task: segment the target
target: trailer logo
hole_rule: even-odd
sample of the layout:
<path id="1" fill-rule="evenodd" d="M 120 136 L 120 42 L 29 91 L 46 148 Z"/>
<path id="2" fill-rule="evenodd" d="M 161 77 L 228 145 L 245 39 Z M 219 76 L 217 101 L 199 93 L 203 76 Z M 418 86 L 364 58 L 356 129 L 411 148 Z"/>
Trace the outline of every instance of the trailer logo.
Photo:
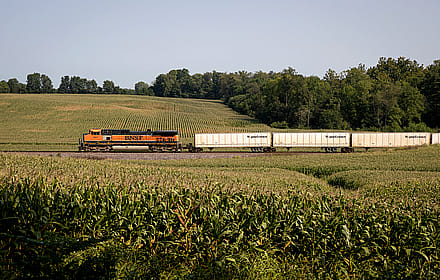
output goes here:
<path id="1" fill-rule="evenodd" d="M 267 135 L 248 135 L 247 138 L 255 139 L 258 138 L 267 138 Z"/>
<path id="2" fill-rule="evenodd" d="M 409 135 L 405 135 L 405 138 L 414 139 L 424 139 L 427 137 L 424 135 L 413 135 L 407 136 Z"/>
<path id="3" fill-rule="evenodd" d="M 324 137 L 328 138 L 332 138 L 330 139 L 335 138 L 346 138 L 346 135 L 329 135 L 331 136 L 327 135 Z"/>

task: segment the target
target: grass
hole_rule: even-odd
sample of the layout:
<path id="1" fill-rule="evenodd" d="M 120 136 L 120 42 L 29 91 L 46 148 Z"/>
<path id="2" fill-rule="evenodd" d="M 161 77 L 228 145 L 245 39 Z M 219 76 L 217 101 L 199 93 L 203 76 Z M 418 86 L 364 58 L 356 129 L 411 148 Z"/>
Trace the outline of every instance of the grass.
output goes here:
<path id="1" fill-rule="evenodd" d="M 430 146 L 417 149 L 348 154 L 313 154 L 249 158 L 152 161 L 91 160 L 0 154 L 0 236 L 2 278 L 53 278 L 59 275 L 74 279 L 86 277 L 172 279 L 379 279 L 436 279 L 440 272 L 439 206 L 440 194 L 440 146 Z"/>

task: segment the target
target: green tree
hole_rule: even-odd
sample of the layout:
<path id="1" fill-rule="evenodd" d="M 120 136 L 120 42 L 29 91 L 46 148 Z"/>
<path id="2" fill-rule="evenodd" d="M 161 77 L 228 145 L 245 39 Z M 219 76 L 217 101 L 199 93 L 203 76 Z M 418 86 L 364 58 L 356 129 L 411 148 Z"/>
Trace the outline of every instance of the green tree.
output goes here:
<path id="1" fill-rule="evenodd" d="M 52 93 L 53 91 L 53 86 L 51 80 L 47 75 L 43 74 L 41 76 L 41 93 Z"/>
<path id="2" fill-rule="evenodd" d="M 222 75 L 224 75 L 223 73 L 214 71 L 212 73 L 212 79 L 213 85 L 211 95 L 210 93 L 209 98 L 217 99 L 221 99 L 222 97 L 219 88 L 219 81 Z"/>
<path id="3" fill-rule="evenodd" d="M 20 87 L 21 89 L 19 81 L 15 78 L 12 78 L 8 80 L 8 83 L 7 81 L 10 91 L 10 93 L 20 93 Z"/>
<path id="4" fill-rule="evenodd" d="M 115 93 L 115 89 L 116 89 L 113 81 L 105 80 L 103 83 L 103 92 L 106 94 L 111 94 Z"/>
<path id="5" fill-rule="evenodd" d="M 264 98 L 261 92 L 260 88 L 256 82 L 251 82 L 246 85 L 245 94 L 241 94 L 233 96 L 229 99 L 228 104 L 235 110 L 241 113 L 246 114 L 252 117 L 257 117 L 264 106 Z"/>
<path id="6" fill-rule="evenodd" d="M 401 122 L 402 113 L 398 105 L 398 101 L 401 94 L 401 90 L 400 86 L 390 82 L 384 82 L 380 80 L 375 83 L 373 94 L 373 107 L 376 124 L 375 122 L 376 127 L 382 129 L 386 127 L 393 128 L 400 128 Z"/>
<path id="7" fill-rule="evenodd" d="M 149 88 L 148 84 L 142 81 L 140 81 L 135 84 L 135 93 L 139 95 L 146 95 L 148 94 L 148 90 Z"/>
<path id="8" fill-rule="evenodd" d="M 1 82 L 0 80 L 0 93 L 10 93 L 10 89 L 8 83 L 6 81 L 2 80 Z"/>
<path id="9" fill-rule="evenodd" d="M 98 93 L 98 85 L 96 81 L 94 80 L 86 80 L 85 83 L 85 92 L 88 93 L 93 94 Z"/>
<path id="10" fill-rule="evenodd" d="M 279 94 L 278 85 L 280 77 L 275 77 L 267 81 L 263 87 L 262 94 L 263 92 L 265 106 L 261 108 L 257 113 L 256 111 L 256 117 L 263 121 L 263 122 L 267 124 L 271 124 L 275 122 L 281 122 L 283 121 L 287 123 L 285 119 L 285 113 L 280 110 L 282 103 L 280 99 Z"/>
<path id="11" fill-rule="evenodd" d="M 220 76 L 218 82 L 218 86 L 219 96 L 227 103 L 229 99 L 230 98 L 236 95 L 244 94 L 243 89 L 241 86 L 241 80 L 239 76 L 233 73 L 228 73 L 230 74 L 224 74 Z"/>
<path id="12" fill-rule="evenodd" d="M 333 70 L 329 69 L 325 74 L 323 80 L 323 89 L 322 93 L 318 96 L 317 101 L 317 109 L 315 115 L 312 120 L 314 128 L 341 129 L 349 129 L 350 125 L 344 118 L 344 113 L 342 109 L 342 87 L 343 85 L 342 76 L 338 74 Z"/>
<path id="13" fill-rule="evenodd" d="M 209 72 L 207 72 L 203 74 L 201 80 L 200 93 L 200 97 L 203 98 L 213 98 L 215 95 L 214 91 L 214 87 L 213 74 Z"/>
<path id="14" fill-rule="evenodd" d="M 324 83 L 320 78 L 315 76 L 305 78 L 306 85 L 303 94 L 303 101 L 302 108 L 306 115 L 306 127 L 310 129 L 310 122 L 313 115 L 317 109 L 317 99 L 324 94 L 324 87 L 325 87 Z"/>
<path id="15" fill-rule="evenodd" d="M 264 98 L 262 94 L 260 86 L 255 82 L 250 82 L 246 87 L 246 96 L 248 96 L 249 109 L 247 114 L 253 117 L 257 117 L 257 111 L 261 109 L 262 106 L 264 106 Z"/>
<path id="16" fill-rule="evenodd" d="M 230 98 L 229 97 L 228 104 L 229 106 L 236 111 L 242 114 L 245 114 L 250 115 L 250 113 L 249 100 L 247 95 L 241 94 L 242 95 L 237 95 Z"/>
<path id="17" fill-rule="evenodd" d="M 88 93 L 86 89 L 86 86 L 87 80 L 78 76 L 74 76 L 70 78 L 70 92 L 76 94 L 84 93 Z"/>
<path id="18" fill-rule="evenodd" d="M 373 82 L 366 72 L 364 67 L 361 65 L 356 68 L 352 68 L 342 73 L 340 98 L 341 100 L 341 112 L 344 118 L 349 124 L 350 128 L 367 128 L 375 125 L 375 123 L 372 112 L 373 100 L 372 89 L 373 91 Z"/>
<path id="19" fill-rule="evenodd" d="M 192 98 L 206 98 L 206 90 L 205 92 L 202 88 L 203 76 L 202 74 L 195 74 L 190 77 L 190 82 L 188 83 L 189 97 Z"/>
<path id="20" fill-rule="evenodd" d="M 58 89 L 58 93 L 71 93 L 70 84 L 70 77 L 68 76 L 63 76 L 65 77 L 61 77 L 61 81 Z"/>
<path id="21" fill-rule="evenodd" d="M 426 109 L 423 114 L 423 120 L 431 127 L 440 127 L 440 60 L 436 60 L 433 64 L 428 66 L 425 70 L 424 78 L 421 84 L 421 92 L 424 96 L 426 101 Z"/>
<path id="22" fill-rule="evenodd" d="M 168 78 L 169 88 L 170 89 L 165 96 L 172 97 L 178 97 L 182 95 L 181 85 L 178 80 L 178 70 L 172 70 L 167 74 Z"/>
<path id="23" fill-rule="evenodd" d="M 288 69 L 283 70 L 282 76 L 281 77 L 278 81 L 278 88 L 277 93 L 282 100 L 284 101 L 286 109 L 288 106 L 289 108 L 289 102 L 296 94 L 297 96 L 296 91 L 298 88 L 295 80 L 297 73 L 295 69 L 289 67 Z"/>
<path id="24" fill-rule="evenodd" d="M 40 73 L 34 73 L 32 74 L 28 74 L 27 77 L 27 82 L 26 89 L 28 93 L 41 93 L 41 77 Z"/>
<path id="25" fill-rule="evenodd" d="M 190 74 L 188 69 L 179 69 L 181 70 L 177 70 L 176 77 L 176 88 L 181 91 L 180 92 L 176 92 L 173 94 L 177 97 L 194 97 L 199 94 L 197 93 L 200 89 L 198 84 L 196 80 L 192 78 Z"/>
<path id="26" fill-rule="evenodd" d="M 398 101 L 399 106 L 403 113 L 402 116 L 402 127 L 407 127 L 411 124 L 417 124 L 421 122 L 421 117 L 424 110 L 424 97 L 417 88 L 411 86 L 409 82 L 403 82 L 399 83 L 401 90 L 401 94 Z"/>
<path id="27" fill-rule="evenodd" d="M 280 77 L 276 77 L 277 85 L 274 94 L 277 96 L 279 101 L 283 103 L 279 109 L 284 116 L 285 118 L 277 121 L 286 121 L 289 125 L 289 127 L 306 127 L 307 125 L 308 108 L 306 104 L 307 94 L 307 86 L 305 78 L 297 73 L 293 68 L 288 68 L 283 71 Z"/>
<path id="28" fill-rule="evenodd" d="M 19 83 L 19 93 L 26 93 L 26 85 L 22 83 Z"/>
<path id="29" fill-rule="evenodd" d="M 155 96 L 162 96 L 160 97 L 168 96 L 171 89 L 171 88 L 170 84 L 168 80 L 168 76 L 164 74 L 160 74 L 156 79 L 154 83 L 153 84 L 153 91 Z"/>
<path id="30" fill-rule="evenodd" d="M 416 87 L 419 85 L 422 80 L 424 75 L 423 70 L 423 66 L 419 65 L 415 60 L 413 61 L 403 57 L 399 57 L 398 59 L 381 57 L 378 62 L 376 66 L 369 69 L 368 74 L 374 79 L 378 80 L 380 75 L 384 75 L 388 76 L 392 82 L 407 81 L 411 86 Z"/>

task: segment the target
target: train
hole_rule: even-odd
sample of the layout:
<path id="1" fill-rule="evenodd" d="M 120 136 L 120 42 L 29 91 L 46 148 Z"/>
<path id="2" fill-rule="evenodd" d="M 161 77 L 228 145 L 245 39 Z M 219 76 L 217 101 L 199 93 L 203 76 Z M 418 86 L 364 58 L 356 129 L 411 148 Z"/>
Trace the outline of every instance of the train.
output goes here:
<path id="1" fill-rule="evenodd" d="M 394 148 L 440 144 L 440 133 L 418 132 L 393 132 L 389 133 L 381 132 L 273 132 L 235 133 L 211 133 L 195 134 L 193 143 L 183 146 L 177 130 L 136 131 L 108 129 L 90 129 L 79 141 L 79 151 L 123 151 L 178 152 L 185 150 L 192 152 L 201 152 L 205 149 L 212 150 L 218 148 L 250 148 L 251 152 L 275 152 L 277 148 L 284 148 L 288 151 L 292 148 L 321 148 L 328 152 L 353 152 L 355 148 L 363 148 L 367 150 L 371 148 Z"/>

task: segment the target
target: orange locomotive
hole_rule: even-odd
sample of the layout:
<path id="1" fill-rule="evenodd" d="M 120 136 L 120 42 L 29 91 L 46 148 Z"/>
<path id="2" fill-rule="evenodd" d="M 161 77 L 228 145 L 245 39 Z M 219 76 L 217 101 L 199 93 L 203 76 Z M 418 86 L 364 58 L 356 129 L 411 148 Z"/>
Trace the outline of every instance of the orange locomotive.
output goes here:
<path id="1" fill-rule="evenodd" d="M 89 133 L 83 134 L 83 138 L 79 140 L 79 150 L 82 151 L 172 151 L 176 152 L 181 151 L 182 147 L 180 141 L 178 131 L 175 130 L 141 131 L 119 130 L 111 129 L 90 129 Z"/>

